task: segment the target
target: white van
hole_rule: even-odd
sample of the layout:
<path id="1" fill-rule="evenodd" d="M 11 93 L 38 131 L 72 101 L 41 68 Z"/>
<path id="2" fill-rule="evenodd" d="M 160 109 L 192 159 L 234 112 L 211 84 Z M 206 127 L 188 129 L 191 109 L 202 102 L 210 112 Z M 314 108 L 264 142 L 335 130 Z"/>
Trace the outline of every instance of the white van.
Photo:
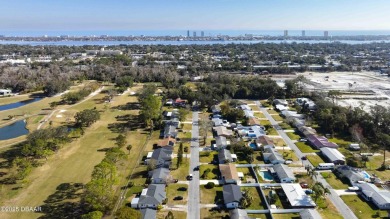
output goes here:
<path id="1" fill-rule="evenodd" d="M 321 170 L 325 170 L 334 169 L 335 166 L 334 163 L 319 163 L 319 166 L 318 164 L 317 169 Z"/>

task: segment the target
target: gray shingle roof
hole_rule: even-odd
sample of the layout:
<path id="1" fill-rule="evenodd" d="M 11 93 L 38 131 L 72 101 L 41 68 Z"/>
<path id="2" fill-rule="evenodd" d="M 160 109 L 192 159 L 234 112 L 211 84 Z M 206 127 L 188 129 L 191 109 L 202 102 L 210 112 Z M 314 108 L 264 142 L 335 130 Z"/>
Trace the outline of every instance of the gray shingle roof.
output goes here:
<path id="1" fill-rule="evenodd" d="M 157 215 L 157 211 L 153 209 L 145 208 L 146 209 L 142 209 L 140 210 L 142 215 L 142 219 L 155 219 Z"/>
<path id="2" fill-rule="evenodd" d="M 248 215 L 246 211 L 242 209 L 234 209 L 229 211 L 230 217 L 230 219 L 249 219 Z"/>
<path id="3" fill-rule="evenodd" d="M 143 205 L 156 205 L 161 204 L 164 199 L 166 198 L 165 185 L 163 184 L 150 184 L 145 195 L 142 195 L 140 196 L 138 204 Z"/>
<path id="4" fill-rule="evenodd" d="M 233 202 L 238 202 L 240 201 L 242 197 L 242 193 L 241 192 L 240 187 L 234 184 L 223 185 L 223 194 L 224 202 L 225 204 Z"/>
<path id="5" fill-rule="evenodd" d="M 220 164 L 226 163 L 225 162 L 227 159 L 230 162 L 232 162 L 232 157 L 230 151 L 226 149 L 223 149 L 219 151 L 218 154 L 218 159 Z"/>
<path id="6" fill-rule="evenodd" d="M 160 167 L 162 168 L 158 168 L 153 170 L 149 172 L 149 176 L 153 179 L 159 179 L 157 178 L 165 179 L 169 176 L 170 170 L 167 168 Z"/>

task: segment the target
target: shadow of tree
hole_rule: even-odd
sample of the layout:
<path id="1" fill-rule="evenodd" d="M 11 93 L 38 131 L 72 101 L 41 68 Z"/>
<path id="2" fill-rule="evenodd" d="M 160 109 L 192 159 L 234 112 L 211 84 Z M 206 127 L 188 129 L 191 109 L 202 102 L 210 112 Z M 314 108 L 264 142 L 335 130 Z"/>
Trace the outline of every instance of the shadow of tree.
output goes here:
<path id="1" fill-rule="evenodd" d="M 140 104 L 138 103 L 130 102 L 124 105 L 120 105 L 115 107 L 113 107 L 113 109 L 124 110 L 140 110 Z"/>
<path id="2" fill-rule="evenodd" d="M 54 219 L 71 218 L 69 219 L 75 218 L 79 218 L 84 213 L 82 205 L 80 201 L 81 196 L 83 193 L 84 184 L 80 183 L 61 183 L 56 189 L 55 193 L 49 196 L 44 202 L 45 203 L 42 207 L 43 216 L 39 217 L 41 219 Z"/>

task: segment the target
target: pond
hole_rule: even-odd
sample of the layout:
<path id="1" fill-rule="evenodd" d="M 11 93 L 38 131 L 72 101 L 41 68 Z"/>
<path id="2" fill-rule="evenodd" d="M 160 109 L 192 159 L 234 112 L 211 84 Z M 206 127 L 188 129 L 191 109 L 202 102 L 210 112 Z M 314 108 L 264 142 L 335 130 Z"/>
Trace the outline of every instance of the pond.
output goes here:
<path id="1" fill-rule="evenodd" d="M 4 105 L 0 105 L 0 111 L 8 110 L 20 107 L 34 102 L 38 101 L 42 99 L 41 97 L 39 97 L 35 98 L 26 100 L 13 103 Z"/>
<path id="2" fill-rule="evenodd" d="M 30 130 L 26 129 L 26 123 L 24 120 L 20 120 L 7 126 L 1 127 L 0 130 L 0 140 L 6 140 L 18 137 L 29 133 L 29 131 Z"/>

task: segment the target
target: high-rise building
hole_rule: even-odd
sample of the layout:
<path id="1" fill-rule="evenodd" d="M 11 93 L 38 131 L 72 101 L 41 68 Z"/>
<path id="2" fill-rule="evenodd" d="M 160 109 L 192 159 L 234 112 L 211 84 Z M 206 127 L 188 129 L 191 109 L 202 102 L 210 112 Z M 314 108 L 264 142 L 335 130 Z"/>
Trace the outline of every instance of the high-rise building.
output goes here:
<path id="1" fill-rule="evenodd" d="M 190 35 L 190 30 L 187 30 L 187 36 L 189 39 Z"/>
<path id="2" fill-rule="evenodd" d="M 196 37 L 196 31 L 193 32 L 193 37 Z"/>
<path id="3" fill-rule="evenodd" d="M 288 30 L 284 30 L 284 37 L 287 37 L 288 35 Z"/>
<path id="4" fill-rule="evenodd" d="M 328 38 L 329 34 L 329 32 L 328 31 L 324 31 L 324 37 L 327 38 Z"/>
<path id="5" fill-rule="evenodd" d="M 306 30 L 302 30 L 302 37 L 305 37 L 306 36 L 305 31 Z"/>
<path id="6" fill-rule="evenodd" d="M 201 31 L 201 37 L 204 37 L 204 31 Z"/>

